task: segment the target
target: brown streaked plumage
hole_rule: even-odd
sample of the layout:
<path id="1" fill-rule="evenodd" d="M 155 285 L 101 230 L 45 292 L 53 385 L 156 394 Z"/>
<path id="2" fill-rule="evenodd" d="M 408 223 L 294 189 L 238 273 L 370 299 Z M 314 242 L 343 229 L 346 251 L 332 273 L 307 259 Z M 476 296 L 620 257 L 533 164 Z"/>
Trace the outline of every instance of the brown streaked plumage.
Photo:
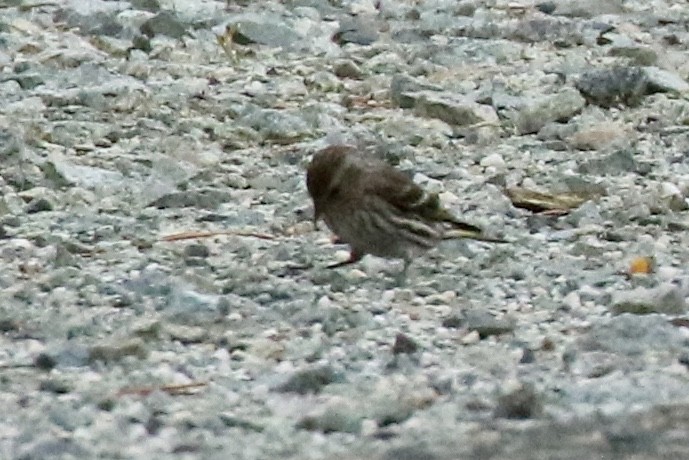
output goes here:
<path id="1" fill-rule="evenodd" d="M 402 258 L 405 263 L 404 274 L 413 258 L 437 245 L 441 240 L 451 238 L 468 238 L 490 242 L 505 242 L 484 235 L 481 229 L 459 220 L 441 206 L 438 195 L 426 192 L 406 175 L 385 162 L 360 156 L 355 148 L 347 146 L 331 146 L 315 153 L 307 171 L 307 188 L 314 204 L 314 223 L 322 218 L 341 243 L 349 244 L 351 251 L 349 260 L 330 266 L 336 267 L 356 262 L 367 254 L 388 258 Z"/>

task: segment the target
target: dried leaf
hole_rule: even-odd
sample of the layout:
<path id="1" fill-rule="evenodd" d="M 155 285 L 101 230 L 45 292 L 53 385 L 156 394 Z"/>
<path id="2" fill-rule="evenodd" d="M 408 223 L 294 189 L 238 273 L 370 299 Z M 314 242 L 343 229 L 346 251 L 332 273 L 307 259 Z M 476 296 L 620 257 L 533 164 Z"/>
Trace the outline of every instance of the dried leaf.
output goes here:
<path id="1" fill-rule="evenodd" d="M 512 202 L 515 207 L 526 209 L 536 213 L 543 213 L 549 215 L 562 215 L 566 214 L 572 209 L 576 208 L 588 200 L 593 198 L 593 194 L 589 196 L 575 193 L 566 193 L 554 194 L 539 192 L 517 187 L 505 189 L 505 193 Z"/>
<path id="2" fill-rule="evenodd" d="M 630 263 L 628 271 L 628 275 L 643 274 L 651 274 L 654 270 L 655 264 L 654 257 L 642 256 L 640 257 L 635 257 Z"/>

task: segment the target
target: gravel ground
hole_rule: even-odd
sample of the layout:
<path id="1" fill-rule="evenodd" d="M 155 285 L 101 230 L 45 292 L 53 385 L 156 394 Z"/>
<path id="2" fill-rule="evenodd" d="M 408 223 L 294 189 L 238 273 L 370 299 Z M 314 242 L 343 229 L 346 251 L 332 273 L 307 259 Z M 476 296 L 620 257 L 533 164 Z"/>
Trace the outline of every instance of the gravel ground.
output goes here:
<path id="1" fill-rule="evenodd" d="M 472 459 L 689 458 L 689 235 L 688 4 L 672 0 L 628 1 L 284 0 L 249 1 L 159 0 L 0 0 L 0 408 L 0 458 L 409 459 Z M 313 152 L 336 143 L 353 144 L 406 170 L 457 215 L 511 241 L 507 246 L 450 240 L 412 264 L 406 284 L 396 282 L 402 262 L 368 257 L 356 265 L 331 271 L 323 267 L 347 256 L 323 226 L 315 231 L 303 174 Z"/>

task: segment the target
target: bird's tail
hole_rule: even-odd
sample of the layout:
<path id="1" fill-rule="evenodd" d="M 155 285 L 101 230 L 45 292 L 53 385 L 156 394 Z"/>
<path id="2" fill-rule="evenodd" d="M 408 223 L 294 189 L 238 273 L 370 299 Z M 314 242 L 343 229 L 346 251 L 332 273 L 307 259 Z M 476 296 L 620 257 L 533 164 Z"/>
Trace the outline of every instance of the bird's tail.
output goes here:
<path id="1" fill-rule="evenodd" d="M 471 239 L 485 242 L 496 243 L 507 243 L 508 241 L 501 239 L 488 236 L 483 233 L 482 229 L 476 226 L 459 221 L 454 221 L 450 222 L 451 228 L 446 230 L 443 235 L 443 239 L 456 239 L 460 238 Z"/>

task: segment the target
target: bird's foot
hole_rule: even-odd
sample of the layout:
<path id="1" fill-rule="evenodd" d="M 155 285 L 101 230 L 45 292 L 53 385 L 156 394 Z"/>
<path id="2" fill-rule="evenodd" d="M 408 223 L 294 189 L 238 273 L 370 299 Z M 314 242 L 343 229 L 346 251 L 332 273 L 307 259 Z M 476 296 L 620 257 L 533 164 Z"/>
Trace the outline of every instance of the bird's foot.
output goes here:
<path id="1" fill-rule="evenodd" d="M 337 268 L 353 264 L 359 261 L 360 261 L 363 256 L 354 251 L 350 251 L 350 256 L 347 260 L 333 264 L 327 266 L 326 268 L 331 269 Z"/>
<path id="2" fill-rule="evenodd" d="M 398 273 L 394 276 L 394 280 L 397 287 L 402 288 L 407 285 L 408 271 L 411 260 L 405 258 L 403 269 Z"/>

